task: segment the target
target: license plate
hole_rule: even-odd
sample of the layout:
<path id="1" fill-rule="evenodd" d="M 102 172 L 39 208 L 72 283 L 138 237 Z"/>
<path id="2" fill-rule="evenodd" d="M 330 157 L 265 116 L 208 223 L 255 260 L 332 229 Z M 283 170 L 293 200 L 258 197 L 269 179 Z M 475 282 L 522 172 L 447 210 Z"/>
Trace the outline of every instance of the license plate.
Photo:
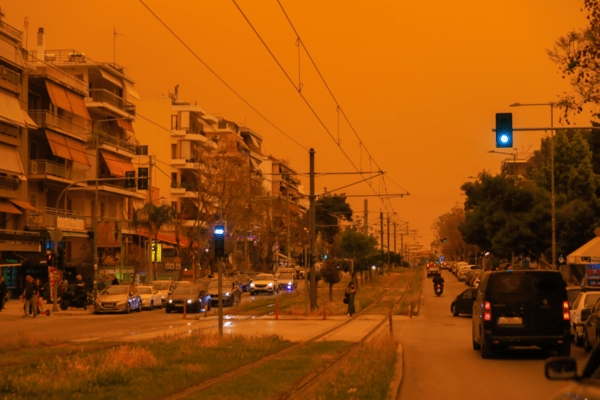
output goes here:
<path id="1" fill-rule="evenodd" d="M 522 317 L 499 317 L 498 322 L 498 324 L 522 324 Z"/>
<path id="2" fill-rule="evenodd" d="M 113 308 L 114 306 L 114 304 L 105 304 L 104 307 L 107 308 Z"/>

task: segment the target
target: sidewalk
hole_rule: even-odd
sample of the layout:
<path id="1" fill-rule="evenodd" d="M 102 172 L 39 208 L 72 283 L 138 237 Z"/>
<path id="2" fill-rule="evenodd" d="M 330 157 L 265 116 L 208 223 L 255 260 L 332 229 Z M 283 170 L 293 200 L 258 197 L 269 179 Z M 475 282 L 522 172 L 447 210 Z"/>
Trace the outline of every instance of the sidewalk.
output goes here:
<path id="1" fill-rule="evenodd" d="M 48 304 L 44 300 L 43 305 L 44 310 L 50 310 L 52 315 L 68 316 L 69 315 L 87 315 L 93 313 L 93 306 L 88 306 L 86 310 L 75 308 L 70 309 L 63 311 L 58 307 L 58 312 L 52 312 L 53 307 L 52 303 Z M 24 316 L 23 303 L 20 299 L 11 299 L 9 302 L 5 303 L 4 308 L 0 313 L 0 317 L 3 315 L 20 316 Z M 41 317 L 48 317 L 42 314 Z"/>

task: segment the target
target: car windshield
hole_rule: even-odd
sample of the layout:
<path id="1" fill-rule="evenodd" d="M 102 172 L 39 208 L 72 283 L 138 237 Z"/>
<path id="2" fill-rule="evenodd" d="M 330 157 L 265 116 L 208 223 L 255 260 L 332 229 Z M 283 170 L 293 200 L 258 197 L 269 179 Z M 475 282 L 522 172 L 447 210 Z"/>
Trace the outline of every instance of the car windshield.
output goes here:
<path id="1" fill-rule="evenodd" d="M 238 275 L 236 279 L 241 282 L 246 281 L 249 279 L 248 275 L 244 274 L 239 274 L 241 275 Z"/>
<path id="2" fill-rule="evenodd" d="M 110 286 L 102 291 L 101 295 L 121 295 L 129 293 L 127 292 L 128 288 L 125 286 Z"/>
<path id="3" fill-rule="evenodd" d="M 192 286 L 179 286 L 174 290 L 173 295 L 198 295 L 200 290 L 196 287 Z"/>
<path id="4" fill-rule="evenodd" d="M 273 280 L 273 276 L 269 274 L 261 274 L 257 276 L 256 276 L 255 280 L 258 281 L 266 281 Z"/>
<path id="5" fill-rule="evenodd" d="M 138 292 L 141 294 L 152 294 L 152 288 L 148 287 L 138 287 Z"/>
<path id="6" fill-rule="evenodd" d="M 595 293 L 593 294 L 588 294 L 585 298 L 584 304 L 584 308 L 592 308 L 598 300 L 600 297 L 600 293 Z"/>
<path id="7" fill-rule="evenodd" d="M 293 275 L 291 274 L 281 274 L 279 278 L 279 279 L 284 280 L 291 280 L 293 279 Z"/>
<path id="8" fill-rule="evenodd" d="M 158 290 L 169 290 L 170 286 L 170 282 L 156 282 L 151 284 Z"/>
<path id="9" fill-rule="evenodd" d="M 229 288 L 231 288 L 233 285 L 233 281 L 225 280 L 222 281 L 222 286 L 224 289 Z M 214 280 L 216 281 L 211 281 L 208 287 L 208 289 L 218 289 L 218 280 Z"/>

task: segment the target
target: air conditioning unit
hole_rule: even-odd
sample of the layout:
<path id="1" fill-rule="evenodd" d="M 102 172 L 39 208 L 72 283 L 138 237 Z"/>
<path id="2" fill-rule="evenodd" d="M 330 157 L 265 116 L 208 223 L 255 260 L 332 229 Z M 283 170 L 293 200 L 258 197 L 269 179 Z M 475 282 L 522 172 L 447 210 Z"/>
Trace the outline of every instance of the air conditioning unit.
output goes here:
<path id="1" fill-rule="evenodd" d="M 32 163 L 30 163 L 30 173 L 35 174 L 39 173 L 38 172 L 38 163 L 34 162 Z"/>

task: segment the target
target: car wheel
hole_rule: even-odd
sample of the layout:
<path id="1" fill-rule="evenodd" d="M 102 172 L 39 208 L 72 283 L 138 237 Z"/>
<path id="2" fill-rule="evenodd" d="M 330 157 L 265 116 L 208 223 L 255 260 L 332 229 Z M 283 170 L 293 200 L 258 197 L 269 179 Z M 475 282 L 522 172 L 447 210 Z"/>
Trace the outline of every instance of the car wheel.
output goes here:
<path id="1" fill-rule="evenodd" d="M 166 312 L 167 313 L 171 313 L 171 310 L 168 306 L 165 308 Z"/>
<path id="2" fill-rule="evenodd" d="M 150 308 L 150 310 L 153 310 L 154 308 L 154 303 L 155 302 L 151 301 Z"/>
<path id="3" fill-rule="evenodd" d="M 126 308 L 125 313 L 128 314 L 132 311 L 131 310 L 130 308 L 129 301 L 126 306 Z"/>
<path id="4" fill-rule="evenodd" d="M 452 304 L 451 309 L 453 316 L 457 317 L 459 314 L 456 304 Z"/>
<path id="5" fill-rule="evenodd" d="M 480 350 L 481 346 L 480 343 L 478 343 L 475 341 L 474 332 L 472 332 L 472 339 L 473 349 L 476 350 Z"/>
<path id="6" fill-rule="evenodd" d="M 564 341 L 563 343 L 558 345 L 557 354 L 559 356 L 565 357 L 569 357 L 571 352 L 571 346 L 570 341 Z"/>
<path id="7" fill-rule="evenodd" d="M 590 351 L 592 347 L 588 340 L 587 328 L 586 330 L 584 327 L 583 342 L 583 347 L 586 353 Z"/>
<path id="8" fill-rule="evenodd" d="M 139 305 L 137 309 L 137 312 L 141 312 L 142 310 L 142 303 L 140 300 Z"/>
<path id="9" fill-rule="evenodd" d="M 491 345 L 486 344 L 485 340 L 482 337 L 481 342 L 481 357 L 484 359 L 488 359 L 492 357 L 492 353 L 493 351 Z"/>
<path id="10" fill-rule="evenodd" d="M 576 346 L 583 346 L 583 338 L 580 334 L 579 336 L 577 329 L 575 329 L 575 333 L 574 338 L 575 336 L 575 342 Z"/>

